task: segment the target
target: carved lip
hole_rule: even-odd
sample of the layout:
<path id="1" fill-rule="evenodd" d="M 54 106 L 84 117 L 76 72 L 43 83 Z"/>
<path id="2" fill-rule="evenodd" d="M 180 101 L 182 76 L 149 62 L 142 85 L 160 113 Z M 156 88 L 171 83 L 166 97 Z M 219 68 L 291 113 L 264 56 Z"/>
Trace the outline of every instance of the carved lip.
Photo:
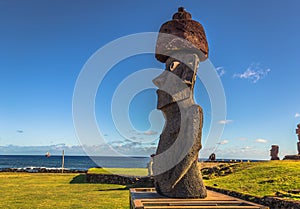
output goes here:
<path id="1" fill-rule="evenodd" d="M 158 96 L 157 109 L 163 109 L 161 108 L 165 107 L 174 102 L 174 101 L 171 95 L 164 91 L 160 89 L 159 89 L 157 90 L 156 91 L 156 92 Z"/>
<path id="2" fill-rule="evenodd" d="M 159 96 L 166 96 L 164 97 L 170 96 L 168 97 L 172 98 L 172 95 L 169 93 L 163 90 L 159 89 L 157 89 L 156 92 Z"/>
<path id="3" fill-rule="evenodd" d="M 167 92 L 160 89 L 157 89 L 156 92 L 158 96 L 169 97 L 171 98 L 169 99 L 172 99 L 172 95 L 168 93 Z"/>

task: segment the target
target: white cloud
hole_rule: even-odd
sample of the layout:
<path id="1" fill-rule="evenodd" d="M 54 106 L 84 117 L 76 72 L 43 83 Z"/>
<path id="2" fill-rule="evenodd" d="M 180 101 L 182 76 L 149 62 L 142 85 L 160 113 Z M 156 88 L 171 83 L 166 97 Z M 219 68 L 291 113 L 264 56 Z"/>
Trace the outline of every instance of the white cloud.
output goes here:
<path id="1" fill-rule="evenodd" d="M 272 70 L 268 68 L 267 69 L 263 69 L 260 65 L 259 63 L 252 63 L 246 70 L 246 71 L 240 74 L 238 73 L 237 73 L 233 75 L 234 79 L 235 77 L 243 79 L 248 79 L 252 82 L 255 83 L 260 80 L 267 76 L 267 74 Z"/>
<path id="2" fill-rule="evenodd" d="M 300 113 L 297 112 L 294 117 L 296 117 L 294 118 L 300 117 Z"/>
<path id="3" fill-rule="evenodd" d="M 220 124 L 225 124 L 232 123 L 234 121 L 232 120 L 221 120 L 217 122 Z"/>
<path id="4" fill-rule="evenodd" d="M 135 140 L 139 139 L 135 136 L 131 136 L 130 139 Z"/>
<path id="5" fill-rule="evenodd" d="M 266 160 L 270 159 L 269 154 L 269 150 L 270 149 L 266 148 L 267 144 L 256 144 L 256 146 L 253 142 L 251 146 L 251 144 L 246 144 L 239 146 L 238 144 L 229 142 L 231 143 L 224 146 L 219 145 L 216 154 L 217 159 L 239 159 L 256 160 L 254 159 L 261 160 Z M 215 150 L 215 147 L 203 147 L 203 149 L 201 149 L 200 156 L 202 158 L 208 158 L 211 153 Z M 281 148 L 280 154 L 281 153 L 283 153 Z"/>
<path id="6" fill-rule="evenodd" d="M 249 145 L 251 144 L 246 144 L 239 146 L 238 144 L 229 142 L 231 143 L 228 144 L 223 146 L 219 145 L 216 154 L 217 159 L 240 159 L 255 160 L 253 159 L 261 160 L 270 159 L 269 156 L 269 149 L 265 147 L 268 144 L 257 144 L 255 147 L 255 144 Z M 201 149 L 200 156 L 202 158 L 208 158 L 208 157 L 215 149 L 213 148 L 209 150 L 207 150 L 205 146 L 202 151 Z"/>
<path id="7" fill-rule="evenodd" d="M 251 151 L 253 151 L 253 148 L 250 146 L 246 146 L 241 148 L 241 152 L 244 153 Z"/>
<path id="8" fill-rule="evenodd" d="M 57 144 L 45 146 L 22 146 L 14 145 L 0 146 L 0 153 L 11 155 L 18 154 L 24 155 L 22 154 L 29 155 L 43 155 L 47 152 L 50 152 L 52 156 L 53 155 L 61 155 L 62 150 L 64 150 L 67 155 L 83 155 L 86 153 L 85 152 L 80 145 L 67 145 L 63 143 L 59 144 Z"/>
<path id="9" fill-rule="evenodd" d="M 153 153 L 155 153 L 155 152 L 157 145 L 158 144 L 149 143 L 133 142 L 129 140 L 124 140 L 126 141 L 122 141 L 122 143 L 118 143 L 110 144 L 118 153 L 121 153 L 125 155 L 148 155 L 148 156 Z M 104 149 L 100 149 L 100 151 L 102 150 Z"/>
<path id="10" fill-rule="evenodd" d="M 224 70 L 224 67 L 216 67 L 216 70 L 220 78 L 221 77 L 227 72 Z"/>
<path id="11" fill-rule="evenodd" d="M 136 135 L 134 136 L 141 135 L 146 135 L 147 136 L 156 135 L 159 133 L 157 131 L 149 130 L 144 132 L 140 132 L 135 130 L 131 130 L 129 131 L 131 135 Z"/>
<path id="12" fill-rule="evenodd" d="M 226 140 L 224 140 L 218 143 L 217 144 L 223 145 L 228 143 L 230 141 Z"/>
<path id="13" fill-rule="evenodd" d="M 144 135 L 156 135 L 158 133 L 155 131 L 150 130 L 145 132 L 144 131 Z"/>
<path id="14" fill-rule="evenodd" d="M 254 142 L 261 143 L 267 143 L 267 141 L 268 140 L 259 138 L 253 141 L 256 141 Z"/>
<path id="15" fill-rule="evenodd" d="M 243 138 L 238 138 L 238 140 L 245 141 L 248 139 L 246 138 L 241 137 Z"/>

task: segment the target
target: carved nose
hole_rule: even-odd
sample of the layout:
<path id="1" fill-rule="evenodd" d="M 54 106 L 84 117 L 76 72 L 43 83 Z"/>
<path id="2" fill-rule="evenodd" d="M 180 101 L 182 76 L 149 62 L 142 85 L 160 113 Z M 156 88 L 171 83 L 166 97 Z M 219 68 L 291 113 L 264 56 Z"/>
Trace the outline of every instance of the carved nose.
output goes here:
<path id="1" fill-rule="evenodd" d="M 160 87 L 162 83 L 162 80 L 159 76 L 155 78 L 151 81 L 153 82 L 155 86 Z"/>
<path id="2" fill-rule="evenodd" d="M 157 77 L 152 80 L 152 81 L 154 84 L 155 85 L 159 88 L 165 83 L 166 77 L 165 72 L 164 72 Z"/>

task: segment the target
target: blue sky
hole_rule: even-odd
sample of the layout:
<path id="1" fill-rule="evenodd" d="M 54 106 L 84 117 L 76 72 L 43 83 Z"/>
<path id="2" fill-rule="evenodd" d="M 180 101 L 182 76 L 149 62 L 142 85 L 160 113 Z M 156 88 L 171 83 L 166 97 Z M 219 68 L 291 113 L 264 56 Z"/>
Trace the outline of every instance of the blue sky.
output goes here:
<path id="1" fill-rule="evenodd" d="M 170 19 L 179 6 L 183 6 L 204 26 L 210 49 L 209 58 L 218 71 L 225 91 L 227 106 L 227 120 L 220 123 L 226 123 L 223 135 L 215 146 L 217 158 L 244 158 L 269 159 L 269 150 L 272 144 L 280 145 L 280 158 L 287 154 L 296 154 L 297 137 L 294 130 L 300 121 L 299 79 L 300 75 L 300 25 L 299 2 L 290 0 L 212 1 L 144 1 L 136 0 L 124 2 L 120 1 L 12 1 L 1 0 L 0 5 L 0 117 L 0 154 L 23 154 L 26 146 L 26 154 L 30 153 L 30 147 L 38 146 L 44 147 L 40 153 L 34 149 L 33 154 L 42 154 L 47 147 L 68 148 L 73 155 L 79 153 L 78 148 L 83 141 L 76 137 L 72 116 L 72 98 L 76 81 L 85 63 L 97 50 L 115 39 L 131 34 L 145 32 L 157 32 L 162 24 Z M 116 131 L 110 112 L 112 96 L 120 82 L 133 73 L 145 68 L 165 68 L 162 64 L 156 61 L 153 54 L 145 54 L 126 59 L 114 66 L 101 84 L 96 98 L 95 113 L 99 126 L 109 145 L 118 147 L 125 152 L 129 150 L 138 154 L 147 154 L 155 148 L 157 141 L 149 144 L 137 145 L 125 139 Z M 127 130 L 141 140 L 151 136 L 157 137 L 161 129 L 149 130 L 149 114 L 156 106 L 156 98 L 155 89 L 149 89 L 139 93 L 132 101 L 128 113 L 135 128 L 143 132 L 137 133 L 132 130 Z M 199 79 L 195 91 L 197 102 L 203 107 L 205 116 L 204 138 L 210 127 L 210 100 Z M 100 154 L 106 155 L 105 146 L 99 145 Z M 72 146 L 77 148 L 72 151 Z"/>

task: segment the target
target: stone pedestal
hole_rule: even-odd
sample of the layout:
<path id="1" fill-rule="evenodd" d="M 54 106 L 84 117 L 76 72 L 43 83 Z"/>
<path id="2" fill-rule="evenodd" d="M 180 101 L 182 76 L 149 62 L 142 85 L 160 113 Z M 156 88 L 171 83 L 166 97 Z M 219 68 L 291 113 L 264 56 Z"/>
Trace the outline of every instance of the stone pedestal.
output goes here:
<path id="1" fill-rule="evenodd" d="M 300 155 L 286 155 L 283 160 L 300 160 Z"/>
<path id="2" fill-rule="evenodd" d="M 216 192 L 207 189 L 207 197 L 203 199 L 195 198 L 168 198 L 164 196 L 159 195 L 154 188 L 135 188 L 130 190 L 130 209 L 164 209 L 170 208 L 174 209 L 197 208 L 209 208 L 214 209 L 212 208 L 233 209 L 231 208 L 240 209 L 269 209 L 269 207 L 264 206 L 249 202 L 236 198 Z"/>
<path id="3" fill-rule="evenodd" d="M 283 160 L 300 160 L 300 142 L 298 142 L 297 145 L 298 151 L 298 155 L 286 155 Z"/>

